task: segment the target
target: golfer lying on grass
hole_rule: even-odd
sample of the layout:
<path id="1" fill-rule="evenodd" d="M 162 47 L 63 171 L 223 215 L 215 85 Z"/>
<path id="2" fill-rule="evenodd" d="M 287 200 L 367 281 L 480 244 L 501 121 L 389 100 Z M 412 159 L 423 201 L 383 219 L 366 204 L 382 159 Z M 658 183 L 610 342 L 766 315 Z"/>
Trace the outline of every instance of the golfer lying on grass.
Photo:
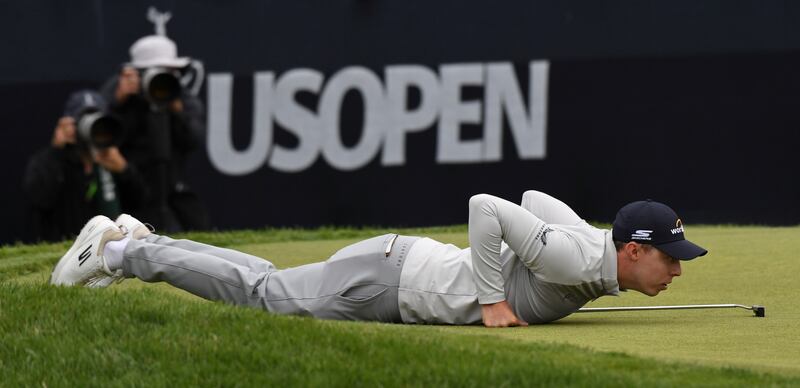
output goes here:
<path id="1" fill-rule="evenodd" d="M 542 192 L 526 191 L 521 206 L 484 193 L 470 198 L 468 231 L 471 248 L 463 249 L 426 238 L 388 234 L 359 242 L 341 249 L 326 261 L 280 270 L 268 261 L 238 251 L 157 235 L 132 216 L 123 214 L 115 221 L 96 215 L 84 227 L 69 251 L 59 260 L 51 275 L 51 284 L 103 287 L 129 276 L 148 282 L 165 282 L 206 299 L 262 308 L 273 313 L 315 316 L 319 318 L 431 324 L 483 324 L 492 328 L 551 322 L 573 313 L 590 300 L 606 295 L 617 295 L 620 289 L 632 289 L 653 296 L 666 289 L 672 278 L 681 274 L 680 260 L 689 260 L 708 252 L 685 239 L 682 222 L 670 207 L 650 200 L 634 202 L 619 210 L 611 230 L 597 229 L 584 221 L 564 203 Z"/>

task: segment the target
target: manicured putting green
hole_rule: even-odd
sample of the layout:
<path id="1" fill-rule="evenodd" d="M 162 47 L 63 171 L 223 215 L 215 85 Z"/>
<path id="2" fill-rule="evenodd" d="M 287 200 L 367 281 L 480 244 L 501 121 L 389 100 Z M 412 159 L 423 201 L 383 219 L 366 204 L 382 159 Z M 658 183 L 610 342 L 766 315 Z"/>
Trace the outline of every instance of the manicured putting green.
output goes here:
<path id="1" fill-rule="evenodd" d="M 795 254 L 800 249 L 800 228 L 732 227 L 688 227 L 687 237 L 710 250 L 709 255 L 683 264 L 683 275 L 675 280 L 668 290 L 653 298 L 627 291 L 619 297 L 600 298 L 588 306 L 625 306 L 724 303 L 761 304 L 767 307 L 767 318 L 755 318 L 751 312 L 743 310 L 690 310 L 577 314 L 551 324 L 511 329 L 486 329 L 480 326 L 462 327 L 438 326 L 405 326 L 390 330 L 426 337 L 454 335 L 484 341 L 486 337 L 508 339 L 497 343 L 519 343 L 534 346 L 543 343 L 571 344 L 592 350 L 620 352 L 645 358 L 687 364 L 735 367 L 787 376 L 800 377 L 800 310 L 798 306 L 800 262 Z M 288 232 L 273 231 L 191 235 L 193 239 L 231 247 L 269 259 L 281 268 L 323 260 L 341 247 L 385 230 L 366 231 Z M 46 246 L 22 247 L 7 247 L 0 249 L 0 278 L 27 285 L 46 282 L 49 268 L 69 244 L 64 243 Z M 116 292 L 138 294 L 137 290 L 147 289 L 145 296 L 177 295 L 196 302 L 198 298 L 164 284 L 147 284 L 133 280 L 114 287 Z M 468 245 L 464 227 L 401 231 L 408 234 L 420 234 L 464 247 Z M 375 331 L 388 330 L 386 325 L 366 325 L 359 330 Z M 352 323 L 334 323 L 347 326 Z"/>
<path id="2" fill-rule="evenodd" d="M 586 307 L 736 303 L 748 305 L 759 304 L 766 306 L 767 318 L 757 318 L 749 311 L 737 309 L 628 312 L 576 314 L 552 324 L 535 326 L 522 330 L 487 330 L 481 327 L 431 328 L 482 335 L 487 334 L 522 341 L 544 341 L 573 344 L 603 351 L 617 351 L 661 359 L 699 362 L 714 365 L 728 365 L 800 375 L 800 260 L 797 255 L 800 250 L 800 228 L 730 227 L 688 227 L 687 237 L 710 250 L 708 255 L 682 264 L 683 274 L 674 280 L 669 289 L 652 298 L 634 291 L 621 293 L 620 297 L 602 297 Z M 298 265 L 323 259 L 340 248 L 359 239 L 310 242 L 291 242 L 245 245 L 240 248 L 270 259 L 281 268 Z M 433 238 L 463 247 L 468 246 L 466 232 L 429 234 Z"/>

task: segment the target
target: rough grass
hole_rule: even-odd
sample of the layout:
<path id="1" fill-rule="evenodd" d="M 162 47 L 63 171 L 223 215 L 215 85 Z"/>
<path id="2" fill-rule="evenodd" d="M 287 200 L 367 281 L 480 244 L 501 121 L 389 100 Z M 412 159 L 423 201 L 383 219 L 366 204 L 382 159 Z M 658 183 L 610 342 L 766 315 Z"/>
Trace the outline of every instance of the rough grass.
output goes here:
<path id="1" fill-rule="evenodd" d="M 706 227 L 690 229 L 690 238 L 711 248 L 711 255 L 684 266 L 684 274 L 665 295 L 652 299 L 636 295 L 600 299 L 604 304 L 759 303 L 767 305 L 767 319 L 750 318 L 746 311 L 701 311 L 576 315 L 554 324 L 513 329 L 493 330 L 476 327 L 419 326 L 327 321 L 271 315 L 260 311 L 207 302 L 166 286 L 130 281 L 106 290 L 51 287 L 43 284 L 56 260 L 70 244 L 0 247 L 0 386 L 283 386 L 432 386 L 679 386 L 800 385 L 798 314 L 791 310 L 799 289 L 793 280 L 800 266 L 791 254 L 799 228 L 770 228 Z M 236 248 L 269 258 L 282 267 L 320 260 L 345 244 L 386 230 L 325 228 L 316 230 L 272 230 L 190 235 L 193 239 Z M 408 234 L 420 234 L 466 246 L 465 227 L 401 231 Z"/>

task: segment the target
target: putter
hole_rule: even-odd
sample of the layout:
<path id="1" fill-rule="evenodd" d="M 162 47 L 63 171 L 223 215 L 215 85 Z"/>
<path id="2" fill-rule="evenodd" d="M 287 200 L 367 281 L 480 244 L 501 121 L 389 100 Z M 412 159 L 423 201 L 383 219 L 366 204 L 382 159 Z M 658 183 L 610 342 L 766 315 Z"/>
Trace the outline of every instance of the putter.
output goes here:
<path id="1" fill-rule="evenodd" d="M 699 304 L 697 305 L 684 305 L 662 306 L 649 306 L 627 307 L 610 307 L 588 308 L 582 308 L 577 311 L 581 313 L 596 312 L 636 311 L 651 310 L 668 310 L 691 309 L 708 309 L 731 308 L 740 308 L 753 311 L 755 317 L 765 317 L 765 306 L 759 305 L 748 306 L 739 304 Z"/>

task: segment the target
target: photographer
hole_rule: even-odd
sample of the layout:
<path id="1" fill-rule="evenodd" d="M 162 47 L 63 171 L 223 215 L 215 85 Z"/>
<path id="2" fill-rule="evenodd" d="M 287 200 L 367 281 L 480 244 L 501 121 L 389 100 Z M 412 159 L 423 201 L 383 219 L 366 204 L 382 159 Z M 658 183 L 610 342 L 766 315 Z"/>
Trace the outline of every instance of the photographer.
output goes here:
<path id="1" fill-rule="evenodd" d="M 116 146 L 121 134 L 120 122 L 106 114 L 106 102 L 97 92 L 85 90 L 73 93 L 68 98 L 63 116 L 58 121 L 52 137 L 51 144 L 32 156 L 27 166 L 23 182 L 23 188 L 31 206 L 31 226 L 37 240 L 55 241 L 74 236 L 78 233 L 86 218 L 98 213 L 111 217 L 140 206 L 147 194 L 142 178 L 134 166 L 130 165 Z"/>
<path id="2" fill-rule="evenodd" d="M 148 219 L 159 228 L 174 231 L 208 228 L 206 210 L 195 193 L 191 191 L 184 177 L 188 157 L 201 144 L 205 131 L 205 119 L 203 103 L 196 96 L 203 73 L 192 66 L 200 63 L 184 57 L 177 57 L 177 48 L 172 40 L 160 35 L 152 35 L 139 39 L 130 48 L 131 62 L 123 65 L 119 73 L 106 82 L 101 90 L 110 101 L 111 111 L 122 120 L 125 135 L 119 149 L 142 173 L 151 193 L 147 201 L 132 212 Z"/>

